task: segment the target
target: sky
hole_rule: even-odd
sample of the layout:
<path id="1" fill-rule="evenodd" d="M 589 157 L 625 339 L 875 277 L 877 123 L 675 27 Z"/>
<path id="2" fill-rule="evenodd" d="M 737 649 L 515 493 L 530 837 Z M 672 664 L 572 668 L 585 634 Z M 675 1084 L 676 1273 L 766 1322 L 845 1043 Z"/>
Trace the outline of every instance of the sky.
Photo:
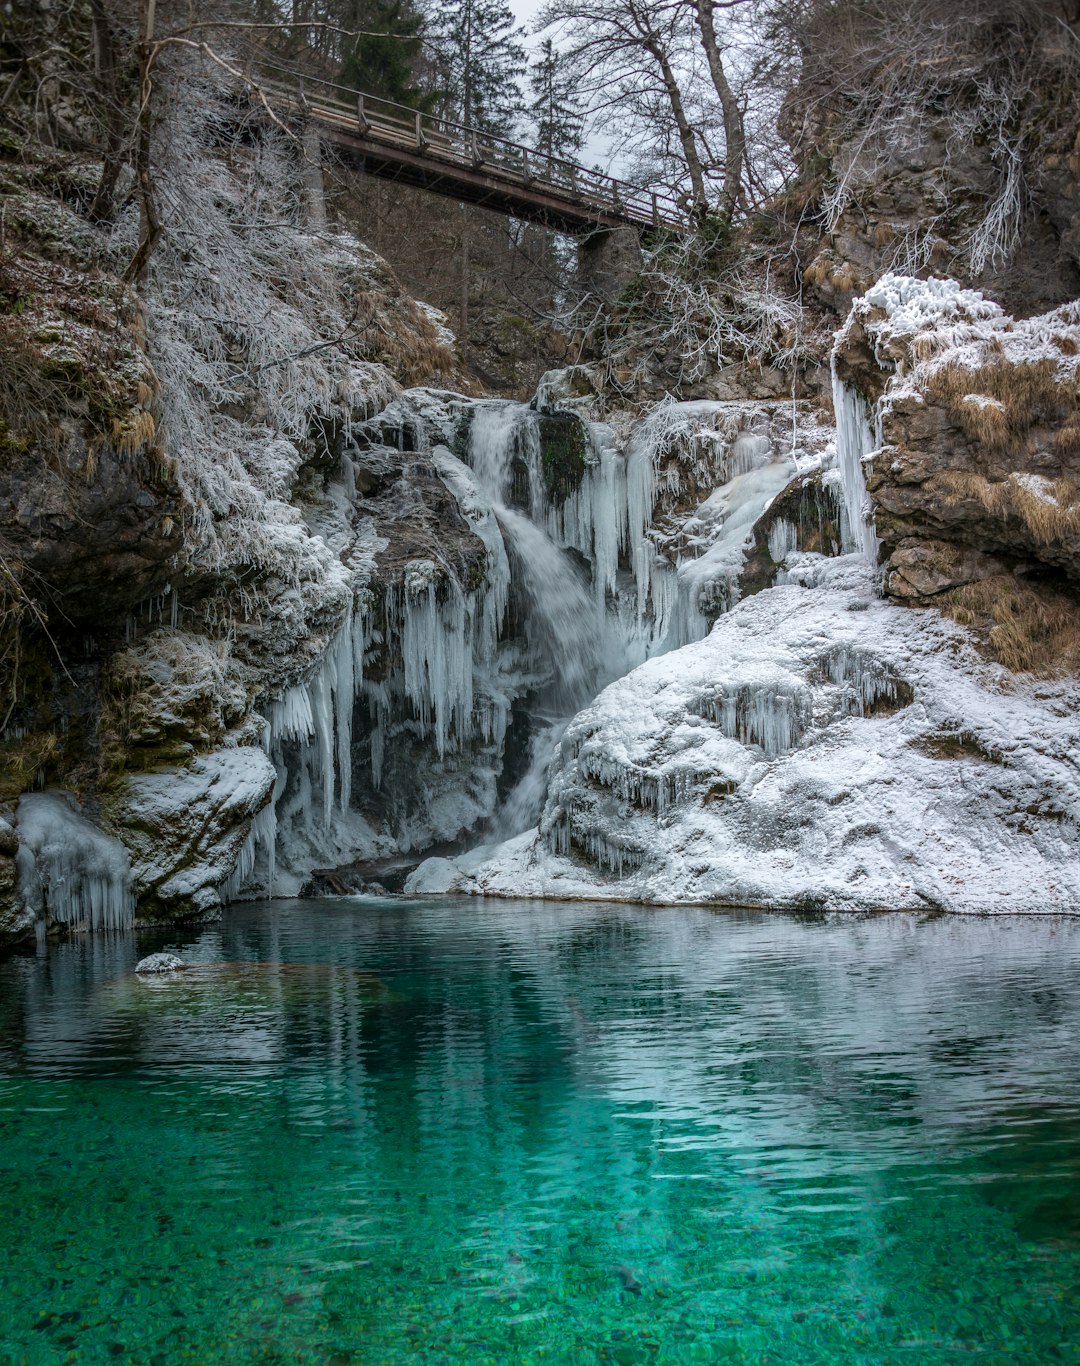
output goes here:
<path id="1" fill-rule="evenodd" d="M 609 136 L 593 133 L 587 140 L 580 155 L 580 161 L 587 166 L 597 164 L 614 174 L 619 175 L 618 159 Z M 531 58 L 542 40 L 541 36 L 534 35 L 531 30 L 546 0 L 508 0 L 509 7 L 521 27 L 526 30 L 526 46 Z M 614 5 L 619 0 L 611 0 Z"/>

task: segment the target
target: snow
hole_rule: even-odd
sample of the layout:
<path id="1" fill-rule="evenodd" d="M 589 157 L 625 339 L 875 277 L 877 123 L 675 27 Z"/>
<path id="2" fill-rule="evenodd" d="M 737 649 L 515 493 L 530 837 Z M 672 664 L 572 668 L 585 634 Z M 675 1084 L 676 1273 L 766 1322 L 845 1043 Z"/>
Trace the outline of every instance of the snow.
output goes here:
<path id="1" fill-rule="evenodd" d="M 156 952 L 140 960 L 136 965 L 135 970 L 136 974 L 155 974 L 170 973 L 185 970 L 186 964 L 177 956 L 167 952 Z"/>
<path id="2" fill-rule="evenodd" d="M 20 842 L 16 858 L 20 894 L 25 906 L 40 923 L 47 917 L 60 924 L 94 930 L 117 930 L 131 925 L 135 911 L 129 856 L 120 841 L 104 833 L 81 813 L 72 794 L 58 790 L 23 795 L 18 802 L 17 825 Z"/>
<path id="3" fill-rule="evenodd" d="M 607 689 L 568 725 L 555 765 L 540 829 L 458 859 L 423 863 L 409 882 L 410 891 L 454 890 L 488 894 L 860 909 L 942 909 L 961 912 L 1064 912 L 1080 902 L 1080 696 L 1075 682 L 1028 684 L 979 659 L 965 630 L 933 613 L 893 606 L 874 598 L 872 573 L 861 554 L 832 559 L 796 555 L 812 588 L 789 584 L 754 595 L 720 618 L 707 639 L 645 663 Z"/>
<path id="4" fill-rule="evenodd" d="M 919 385 L 945 364 L 975 371 L 985 365 L 1053 363 L 1061 380 L 1073 379 L 1080 370 L 1080 307 L 1071 302 L 1044 315 L 1013 320 L 998 304 L 952 280 L 885 275 L 854 304 L 848 318 L 835 337 L 839 347 L 857 330 L 864 332 L 883 368 L 897 371 L 885 397 L 879 401 L 879 419 L 886 406 L 899 398 L 918 394 Z M 979 406 L 998 406 L 994 397 L 972 392 L 962 401 Z"/>

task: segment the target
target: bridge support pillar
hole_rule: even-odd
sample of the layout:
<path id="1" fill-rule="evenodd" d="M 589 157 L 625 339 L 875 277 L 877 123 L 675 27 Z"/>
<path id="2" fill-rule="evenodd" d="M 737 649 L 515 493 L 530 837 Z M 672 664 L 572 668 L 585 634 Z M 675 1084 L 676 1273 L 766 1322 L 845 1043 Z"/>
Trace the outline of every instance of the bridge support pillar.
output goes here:
<path id="1" fill-rule="evenodd" d="M 322 169 L 322 157 L 320 135 L 317 125 L 309 120 L 304 126 L 301 139 L 301 176 L 306 227 L 315 233 L 324 230 L 327 224 L 326 209 Z"/>
<path id="2" fill-rule="evenodd" d="M 635 227 L 624 226 L 613 228 L 599 228 L 578 240 L 578 279 L 582 290 L 609 308 L 640 272 L 643 259 L 638 231 Z"/>

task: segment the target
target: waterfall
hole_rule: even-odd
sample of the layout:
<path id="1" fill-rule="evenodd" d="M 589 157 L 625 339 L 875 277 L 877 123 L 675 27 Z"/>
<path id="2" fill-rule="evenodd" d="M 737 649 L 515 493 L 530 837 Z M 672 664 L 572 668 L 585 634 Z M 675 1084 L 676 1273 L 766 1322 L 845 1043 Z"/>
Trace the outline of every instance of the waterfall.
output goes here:
<path id="1" fill-rule="evenodd" d="M 552 502 L 543 481 L 542 454 L 536 414 L 519 406 L 501 403 L 478 406 L 471 425 L 469 455 L 471 468 L 479 488 L 486 494 L 503 535 L 511 563 L 511 580 L 517 589 L 531 664 L 540 685 L 532 691 L 530 715 L 533 726 L 527 770 L 495 814 L 493 825 L 505 836 L 520 832 L 538 820 L 546 789 L 546 774 L 556 735 L 614 673 L 605 669 L 604 648 L 606 640 L 604 598 L 589 592 L 585 578 L 552 534 L 566 529 L 566 522 L 553 514 Z M 512 487 L 524 474 L 525 486 L 516 490 L 528 504 L 529 514 L 511 505 Z M 576 519 L 583 534 L 576 539 L 585 541 L 591 528 L 579 515 Z"/>
<path id="2" fill-rule="evenodd" d="M 832 365 L 832 389 L 836 427 L 836 442 L 847 527 L 854 548 L 861 550 L 871 564 L 877 565 L 878 542 L 872 522 L 865 473 L 864 458 L 880 446 L 870 425 L 865 402 L 857 390 L 845 383 L 838 375 L 834 358 Z"/>
<path id="3" fill-rule="evenodd" d="M 429 461 L 482 550 L 461 562 L 459 529 L 446 552 L 439 536 L 403 537 L 413 557 L 399 555 L 385 583 L 356 578 L 352 605 L 311 673 L 263 706 L 265 744 L 279 774 L 271 802 L 255 821 L 225 895 L 296 893 L 312 868 L 340 866 L 457 839 L 480 828 L 503 839 L 537 824 L 546 794 L 548 768 L 568 723 L 602 688 L 651 656 L 705 636 L 713 620 L 737 599 L 739 575 L 753 524 L 794 474 L 795 464 L 768 411 L 743 403 L 665 402 L 626 433 L 566 411 L 501 400 L 471 400 L 439 390 L 407 391 L 353 433 L 358 443 L 343 461 L 339 495 L 362 512 L 365 495 L 358 473 L 366 457 L 380 473 L 401 468 L 401 451 Z M 775 532 L 774 554 L 794 543 L 786 522 Z"/>

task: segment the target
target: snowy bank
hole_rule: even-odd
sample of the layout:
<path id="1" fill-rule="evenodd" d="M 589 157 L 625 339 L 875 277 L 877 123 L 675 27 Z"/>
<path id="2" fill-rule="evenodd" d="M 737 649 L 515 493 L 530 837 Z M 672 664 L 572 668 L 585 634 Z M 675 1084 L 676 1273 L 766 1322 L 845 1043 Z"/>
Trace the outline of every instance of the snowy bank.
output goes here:
<path id="1" fill-rule="evenodd" d="M 429 860 L 411 876 L 409 891 L 829 908 L 940 909 L 961 912 L 1067 912 L 1080 908 L 1080 727 L 1076 681 L 1050 684 L 1021 680 L 979 658 L 966 631 L 935 613 L 898 607 L 874 599 L 869 568 L 856 555 L 830 560 L 808 555 L 789 559 L 788 583 L 751 597 L 720 618 L 707 639 L 651 660 L 612 685 L 570 723 L 554 761 L 540 831 L 456 860 Z"/>

